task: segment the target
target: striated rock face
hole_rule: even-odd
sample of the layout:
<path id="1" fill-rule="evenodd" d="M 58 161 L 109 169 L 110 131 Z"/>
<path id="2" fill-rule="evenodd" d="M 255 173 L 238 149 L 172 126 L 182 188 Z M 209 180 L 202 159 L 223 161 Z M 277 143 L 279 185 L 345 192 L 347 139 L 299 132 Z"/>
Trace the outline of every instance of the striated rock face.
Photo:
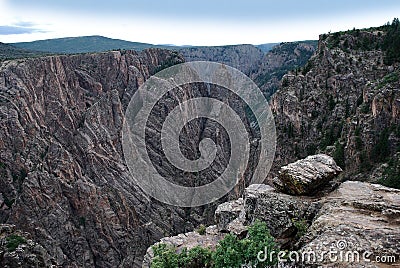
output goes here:
<path id="1" fill-rule="evenodd" d="M 281 167 L 278 178 L 274 180 L 274 186 L 282 192 L 293 195 L 309 195 L 314 193 L 339 174 L 342 170 L 335 162 L 333 158 L 327 155 L 321 154 L 313 155 L 301 160 L 299 160 L 286 166 Z"/>
<path id="2" fill-rule="evenodd" d="M 120 139 L 124 108 L 137 88 L 158 68 L 168 61 L 184 61 L 175 54 L 164 50 L 148 50 L 141 53 L 131 51 L 69 56 L 59 56 L 7 62 L 3 63 L 0 70 L 0 185 L 3 204 L 1 208 L 1 222 L 13 224 L 19 229 L 32 235 L 37 243 L 43 246 L 59 265 L 74 267 L 90 266 L 111 267 L 132 267 L 140 263 L 148 244 L 170 232 L 185 230 L 187 216 L 183 210 L 165 207 L 147 198 L 133 182 L 124 162 Z"/>
<path id="3" fill-rule="evenodd" d="M 201 224 L 212 224 L 214 220 L 214 210 L 219 203 L 238 198 L 250 179 L 259 157 L 258 135 L 250 126 L 243 101 L 226 89 L 210 85 L 196 83 L 174 89 L 154 107 L 147 125 L 150 134 L 146 138 L 148 152 L 154 166 L 161 175 L 177 184 L 188 186 L 205 184 L 216 178 L 226 166 L 230 158 L 229 136 L 216 121 L 203 119 L 195 120 L 186 125 L 180 139 L 183 156 L 193 159 L 199 156 L 199 142 L 205 138 L 214 139 L 217 150 L 217 157 L 210 167 L 196 174 L 177 170 L 163 154 L 160 139 L 163 120 L 183 100 L 203 96 L 226 101 L 242 120 L 251 140 L 250 153 L 252 157 L 242 173 L 238 186 L 218 202 L 198 208 L 180 208 L 164 205 L 146 196 L 135 183 L 125 163 L 121 142 L 121 132 L 125 109 L 136 90 L 154 73 L 173 64 L 183 62 L 183 58 L 175 52 L 158 49 L 151 49 L 140 52 L 129 51 L 49 57 L 3 62 L 0 68 L 0 223 L 14 224 L 19 230 L 30 233 L 37 243 L 44 247 L 57 265 L 73 267 L 135 267 L 140 266 L 147 247 L 162 237 L 190 231 Z"/>
<path id="4" fill-rule="evenodd" d="M 14 224 L 18 229 L 31 234 L 35 241 L 44 247 L 57 264 L 72 267 L 135 267 L 141 264 L 142 258 L 148 246 L 164 236 L 193 230 L 196 225 L 213 221 L 213 206 L 190 209 L 182 209 L 161 204 L 143 194 L 133 181 L 124 161 L 121 143 L 121 130 L 125 108 L 138 87 L 153 73 L 171 64 L 184 61 L 174 52 L 157 49 L 151 49 L 139 53 L 131 51 L 65 56 L 59 56 L 4 62 L 0 69 L 0 182 L 1 196 L 0 222 Z M 188 135 L 181 141 L 187 155 L 197 155 L 198 141 L 205 137 L 215 138 L 217 126 L 211 122 L 196 122 L 187 129 Z M 208 91 L 205 87 L 195 85 L 189 96 L 189 90 L 176 93 L 175 99 L 185 98 Z M 187 175 L 184 183 L 191 185 L 196 182 L 196 177 Z M 160 172 L 166 174 L 172 173 L 168 165 L 160 166 Z M 222 152 L 216 166 L 224 166 L 225 156 Z M 162 159 L 156 154 L 160 151 L 152 151 L 156 166 Z M 221 149 L 227 140 L 221 135 L 217 143 Z M 172 109 L 175 105 L 166 99 L 164 108 Z M 208 174 L 210 178 L 220 170 L 211 168 Z M 152 136 L 148 145 L 158 148 Z M 210 90 L 225 99 L 224 92 Z M 162 129 L 158 123 L 150 122 L 155 129 Z M 159 110 L 160 114 L 165 116 L 166 110 Z"/>
<path id="5" fill-rule="evenodd" d="M 257 71 L 264 57 L 264 53 L 258 48 L 252 45 L 234 45 L 230 46 L 226 46 L 194 47 L 178 49 L 179 53 L 183 55 L 186 61 L 212 61 L 222 63 L 230 66 L 235 68 L 248 75 Z"/>
<path id="6" fill-rule="evenodd" d="M 274 94 L 279 88 L 281 78 L 288 72 L 304 66 L 314 53 L 317 47 L 317 41 L 305 41 L 301 42 L 294 42 L 282 43 L 275 46 L 264 56 L 259 67 L 256 72 L 251 74 L 251 77 L 260 88 L 265 95 L 268 98 Z"/>

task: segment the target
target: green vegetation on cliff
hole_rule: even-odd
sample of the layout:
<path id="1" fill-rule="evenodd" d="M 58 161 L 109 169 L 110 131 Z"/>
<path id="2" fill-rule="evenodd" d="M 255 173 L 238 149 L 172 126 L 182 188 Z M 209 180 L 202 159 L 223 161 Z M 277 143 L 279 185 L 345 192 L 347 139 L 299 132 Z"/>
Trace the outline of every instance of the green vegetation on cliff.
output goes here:
<path id="1" fill-rule="evenodd" d="M 22 58 L 35 57 L 42 56 L 46 54 L 42 52 L 28 50 L 16 47 L 13 46 L 8 44 L 0 43 L 0 62 L 6 60 L 10 60 Z"/>
<path id="2" fill-rule="evenodd" d="M 374 27 L 367 29 L 355 29 L 347 31 L 338 32 L 328 35 L 326 34 L 322 35 L 322 40 L 327 40 L 327 44 L 329 48 L 341 47 L 345 51 L 349 52 L 349 49 L 364 50 L 368 51 L 380 49 L 385 52 L 384 63 L 387 65 L 391 65 L 397 62 L 400 62 L 400 23 L 398 18 L 394 18 L 392 22 L 379 27 Z M 345 35 L 351 36 L 354 38 L 341 38 Z M 370 32 L 372 35 L 365 34 Z"/>
<path id="3" fill-rule="evenodd" d="M 259 262 L 257 256 L 260 251 L 275 252 L 279 249 L 264 222 L 256 221 L 249 229 L 247 237 L 243 239 L 240 239 L 234 235 L 229 234 L 222 240 L 218 244 L 215 251 L 197 246 L 189 250 L 185 248 L 179 253 L 172 247 L 165 244 L 159 244 L 152 247 L 154 254 L 154 258 L 151 265 L 152 268 L 193 268 L 212 267 L 216 268 L 233 267 L 231 268 L 241 267 L 245 264 L 251 264 L 254 268 L 277 264 L 276 255 L 271 261 L 268 257 L 264 262 Z"/>

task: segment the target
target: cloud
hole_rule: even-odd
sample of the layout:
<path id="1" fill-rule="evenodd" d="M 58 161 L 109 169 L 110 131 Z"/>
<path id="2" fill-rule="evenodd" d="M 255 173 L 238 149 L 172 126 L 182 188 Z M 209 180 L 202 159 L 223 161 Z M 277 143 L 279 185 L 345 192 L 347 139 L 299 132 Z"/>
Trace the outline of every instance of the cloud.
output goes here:
<path id="1" fill-rule="evenodd" d="M 35 26 L 35 24 L 31 22 L 27 21 L 20 21 L 14 24 L 14 25 L 19 27 L 23 27 L 30 28 Z"/>
<path id="2" fill-rule="evenodd" d="M 21 21 L 21 22 L 16 23 L 13 25 L 0 25 L 0 35 L 7 35 L 24 34 L 28 34 L 42 32 L 42 33 L 46 31 L 39 29 L 33 26 L 35 26 L 36 25 L 30 22 L 25 22 Z"/>

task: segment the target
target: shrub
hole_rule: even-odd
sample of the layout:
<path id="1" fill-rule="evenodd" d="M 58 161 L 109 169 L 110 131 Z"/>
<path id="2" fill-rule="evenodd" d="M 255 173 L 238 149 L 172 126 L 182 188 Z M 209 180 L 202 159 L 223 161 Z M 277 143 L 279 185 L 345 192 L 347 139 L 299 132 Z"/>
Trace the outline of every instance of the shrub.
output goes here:
<path id="1" fill-rule="evenodd" d="M 362 104 L 360 109 L 361 113 L 366 114 L 370 112 L 370 105 L 368 103 L 364 103 Z"/>
<path id="2" fill-rule="evenodd" d="M 296 237 L 298 239 L 305 235 L 307 231 L 308 227 L 306 220 L 302 219 L 300 220 L 296 219 L 292 219 L 292 222 L 296 229 L 297 230 Z"/>
<path id="3" fill-rule="evenodd" d="M 386 159 L 390 154 L 389 140 L 390 130 L 389 128 L 385 128 L 379 135 L 379 137 L 374 146 L 371 152 L 371 157 L 374 161 L 378 162 L 382 162 L 386 160 Z"/>
<path id="4" fill-rule="evenodd" d="M 6 246 L 9 251 L 15 251 L 15 250 L 19 245 L 27 243 L 26 242 L 26 240 L 22 236 L 16 235 L 13 234 L 6 238 L 7 243 Z"/>
<path id="5" fill-rule="evenodd" d="M 362 140 L 360 136 L 356 136 L 355 139 L 355 148 L 358 150 L 362 149 L 363 144 Z"/>
<path id="6" fill-rule="evenodd" d="M 179 256 L 176 252 L 175 248 L 172 247 L 165 244 L 160 244 L 152 247 L 154 253 L 154 257 L 152 261 L 151 267 L 154 268 L 170 268 L 181 267 L 179 264 Z"/>
<path id="7" fill-rule="evenodd" d="M 302 74 L 305 75 L 313 68 L 313 63 L 310 61 L 308 62 L 307 63 L 302 71 Z"/>
<path id="8" fill-rule="evenodd" d="M 391 159 L 388 164 L 389 164 L 387 168 L 385 170 L 383 176 L 379 181 L 378 179 L 378 183 L 385 186 L 393 188 L 400 189 L 400 161 L 397 157 L 397 159 Z"/>
<path id="9" fill-rule="evenodd" d="M 183 262 L 183 267 L 199 268 L 208 267 L 212 267 L 212 252 L 208 249 L 204 248 L 197 246 L 199 247 L 195 247 L 188 251 L 187 252 Z M 182 251 L 181 255 L 185 256 L 184 254 L 186 253 L 183 252 Z"/>
<path id="10" fill-rule="evenodd" d="M 234 235 L 228 234 L 224 239 L 219 242 L 213 255 L 214 265 L 219 268 L 228 267 L 240 267 L 244 262 L 243 249 L 242 247 L 243 243 L 240 243 L 238 238 Z"/>
<path id="11" fill-rule="evenodd" d="M 344 145 L 337 141 L 335 144 L 335 150 L 333 154 L 333 157 L 336 163 L 343 169 L 345 168 L 345 154 Z"/>
<path id="12" fill-rule="evenodd" d="M 388 65 L 390 65 L 396 62 L 400 62 L 400 23 L 398 18 L 395 18 L 392 23 L 386 26 L 387 29 L 385 37 L 383 43 L 382 48 L 385 53 L 384 63 Z"/>
<path id="13" fill-rule="evenodd" d="M 359 158 L 360 163 L 359 170 L 360 172 L 364 172 L 369 171 L 372 169 L 372 166 L 370 162 L 366 151 L 364 150 L 360 153 Z"/>
<path id="14" fill-rule="evenodd" d="M 227 235 L 218 245 L 214 254 L 214 263 L 216 268 L 231 267 L 240 267 L 245 264 L 251 264 L 253 268 L 260 267 L 265 267 L 277 263 L 277 259 L 275 258 L 271 260 L 269 258 L 264 262 L 259 262 L 257 256 L 260 251 L 265 251 L 270 252 L 279 250 L 265 223 L 264 222 L 256 221 L 249 229 L 247 238 L 240 240 L 234 235 Z"/>
<path id="15" fill-rule="evenodd" d="M 333 96 L 331 95 L 329 95 L 328 98 L 328 106 L 329 110 L 333 110 L 335 108 L 336 104 L 336 103 Z"/>
<path id="16" fill-rule="evenodd" d="M 206 226 L 202 224 L 201 224 L 197 230 L 197 232 L 201 235 L 205 235 L 206 231 Z"/>

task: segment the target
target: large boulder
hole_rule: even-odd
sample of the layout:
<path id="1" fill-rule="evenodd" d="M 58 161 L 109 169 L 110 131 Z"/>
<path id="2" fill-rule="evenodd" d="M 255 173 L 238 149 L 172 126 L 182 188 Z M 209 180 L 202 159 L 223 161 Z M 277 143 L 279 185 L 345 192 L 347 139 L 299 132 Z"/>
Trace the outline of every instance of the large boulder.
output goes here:
<path id="1" fill-rule="evenodd" d="M 313 194 L 323 186 L 337 176 L 342 170 L 335 162 L 333 158 L 324 154 L 319 154 L 317 155 L 313 155 L 285 166 L 281 167 L 278 177 L 274 179 L 274 185 L 279 191 L 293 195 L 309 195 Z"/>

